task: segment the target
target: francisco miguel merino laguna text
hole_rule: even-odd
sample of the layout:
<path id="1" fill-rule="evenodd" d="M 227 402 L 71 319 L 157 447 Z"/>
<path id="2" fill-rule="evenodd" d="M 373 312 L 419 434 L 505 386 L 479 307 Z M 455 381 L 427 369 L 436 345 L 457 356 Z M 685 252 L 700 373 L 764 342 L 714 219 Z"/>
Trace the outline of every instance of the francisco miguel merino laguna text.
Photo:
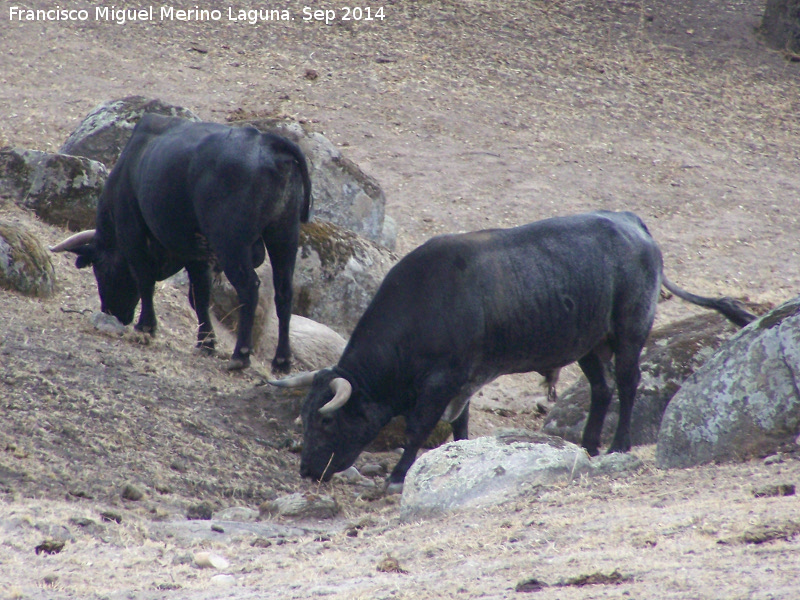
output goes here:
<path id="1" fill-rule="evenodd" d="M 131 21 L 221 21 L 224 14 L 229 21 L 245 21 L 252 24 L 262 21 L 288 21 L 293 19 L 287 9 L 263 9 L 237 10 L 227 6 L 227 10 L 194 8 L 190 9 L 177 9 L 171 6 L 161 6 L 156 9 L 152 6 L 134 9 L 130 8 L 119 8 L 115 6 L 95 6 L 92 10 L 80 9 L 66 9 L 58 5 L 50 9 L 30 9 L 18 6 L 9 6 L 9 21 L 86 21 L 93 17 L 94 21 L 109 21 L 121 25 Z"/>

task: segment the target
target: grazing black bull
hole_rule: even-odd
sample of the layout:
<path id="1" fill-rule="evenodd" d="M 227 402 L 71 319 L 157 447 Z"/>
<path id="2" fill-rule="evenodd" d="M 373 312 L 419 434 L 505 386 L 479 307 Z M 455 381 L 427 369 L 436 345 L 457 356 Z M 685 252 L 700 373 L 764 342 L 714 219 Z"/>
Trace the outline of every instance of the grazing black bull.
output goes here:
<path id="1" fill-rule="evenodd" d="M 300 474 L 324 480 L 353 464 L 359 453 L 393 416 L 404 415 L 407 421 L 407 441 L 403 455 L 388 479 L 391 489 L 399 488 L 421 445 L 441 417 L 452 422 L 455 440 L 468 438 L 468 399 L 479 388 L 502 374 L 536 371 L 547 375 L 576 360 L 591 384 L 591 407 L 581 443 L 592 456 L 598 453 L 602 426 L 612 393 L 604 375 L 603 360 L 613 353 L 620 404 L 619 422 L 609 452 L 630 450 L 630 414 L 640 376 L 639 356 L 652 325 L 661 284 L 680 297 L 715 309 L 742 326 L 755 317 L 731 299 L 706 299 L 686 293 L 663 278 L 661 252 L 642 221 L 632 213 L 595 212 L 576 216 L 550 219 L 507 230 L 491 230 L 435 237 L 406 256 L 390 271 L 356 327 L 336 367 L 275 382 L 285 386 L 312 384 L 303 406 L 304 443 Z"/>
<path id="2" fill-rule="evenodd" d="M 154 335 L 157 323 L 153 305 L 154 285 L 185 267 L 190 279 L 189 300 L 199 319 L 198 347 L 211 353 L 216 345 L 208 310 L 211 286 L 210 263 L 220 266 L 235 289 L 241 302 L 236 346 L 228 367 L 235 370 L 248 366 L 252 343 L 252 328 L 260 282 L 254 269 L 265 260 L 265 245 L 272 265 L 279 330 L 278 346 L 272 365 L 275 370 L 288 371 L 290 364 L 289 326 L 292 302 L 292 281 L 301 222 L 308 222 L 311 199 L 311 186 L 305 156 L 295 144 L 279 136 L 262 133 L 253 128 L 239 128 L 147 114 L 139 121 L 108 179 L 98 204 L 96 230 L 78 233 L 54 247 L 53 252 L 68 250 L 77 254 L 76 267 L 93 266 L 103 310 L 127 325 L 133 320 L 135 308 L 141 298 L 141 315 L 134 329 Z"/>

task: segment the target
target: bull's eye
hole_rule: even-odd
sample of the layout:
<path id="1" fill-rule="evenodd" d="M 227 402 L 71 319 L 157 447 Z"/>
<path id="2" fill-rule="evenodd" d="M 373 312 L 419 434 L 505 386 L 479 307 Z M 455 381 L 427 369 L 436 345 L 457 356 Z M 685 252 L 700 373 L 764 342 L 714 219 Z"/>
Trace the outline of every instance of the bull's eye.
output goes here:
<path id="1" fill-rule="evenodd" d="M 333 423 L 333 417 L 330 415 L 321 415 L 320 420 L 321 425 L 325 427 L 330 427 Z"/>

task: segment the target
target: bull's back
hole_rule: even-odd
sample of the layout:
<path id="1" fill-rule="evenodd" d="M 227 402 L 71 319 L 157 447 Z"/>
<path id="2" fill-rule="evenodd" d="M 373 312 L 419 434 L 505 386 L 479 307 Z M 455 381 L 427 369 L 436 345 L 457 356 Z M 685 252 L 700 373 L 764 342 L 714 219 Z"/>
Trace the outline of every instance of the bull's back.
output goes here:
<path id="1" fill-rule="evenodd" d="M 267 194 L 274 186 L 278 169 L 265 141 L 269 136 L 251 128 L 241 128 L 212 123 L 201 123 L 147 114 L 137 126 L 131 139 L 130 180 L 141 213 L 151 233 L 170 251 L 179 256 L 203 258 L 208 252 L 205 239 L 216 237 L 214 228 L 220 228 L 219 235 L 228 235 L 254 243 L 276 210 Z"/>
<path id="2" fill-rule="evenodd" d="M 485 231 L 435 238 L 408 255 L 390 272 L 362 320 L 370 331 L 380 323 L 400 347 L 433 360 L 465 360 L 473 371 L 494 374 L 552 369 L 573 362 L 613 335 L 618 311 L 643 309 L 660 284 L 660 253 L 639 219 L 630 213 L 592 213 L 578 216 L 550 219 L 511 229 Z M 649 288 L 642 296 L 642 281 Z"/>

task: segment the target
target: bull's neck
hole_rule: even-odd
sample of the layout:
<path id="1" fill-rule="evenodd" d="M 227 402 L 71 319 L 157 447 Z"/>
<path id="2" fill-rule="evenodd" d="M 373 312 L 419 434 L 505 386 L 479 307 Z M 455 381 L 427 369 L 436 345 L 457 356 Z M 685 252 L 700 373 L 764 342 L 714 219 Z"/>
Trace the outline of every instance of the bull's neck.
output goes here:
<path id="1" fill-rule="evenodd" d="M 394 397 L 396 390 L 400 388 L 398 379 L 399 365 L 394 365 L 395 361 L 382 358 L 379 352 L 359 353 L 345 351 L 335 369 L 356 387 L 360 390 L 364 398 L 370 402 L 394 406 L 398 399 Z"/>

